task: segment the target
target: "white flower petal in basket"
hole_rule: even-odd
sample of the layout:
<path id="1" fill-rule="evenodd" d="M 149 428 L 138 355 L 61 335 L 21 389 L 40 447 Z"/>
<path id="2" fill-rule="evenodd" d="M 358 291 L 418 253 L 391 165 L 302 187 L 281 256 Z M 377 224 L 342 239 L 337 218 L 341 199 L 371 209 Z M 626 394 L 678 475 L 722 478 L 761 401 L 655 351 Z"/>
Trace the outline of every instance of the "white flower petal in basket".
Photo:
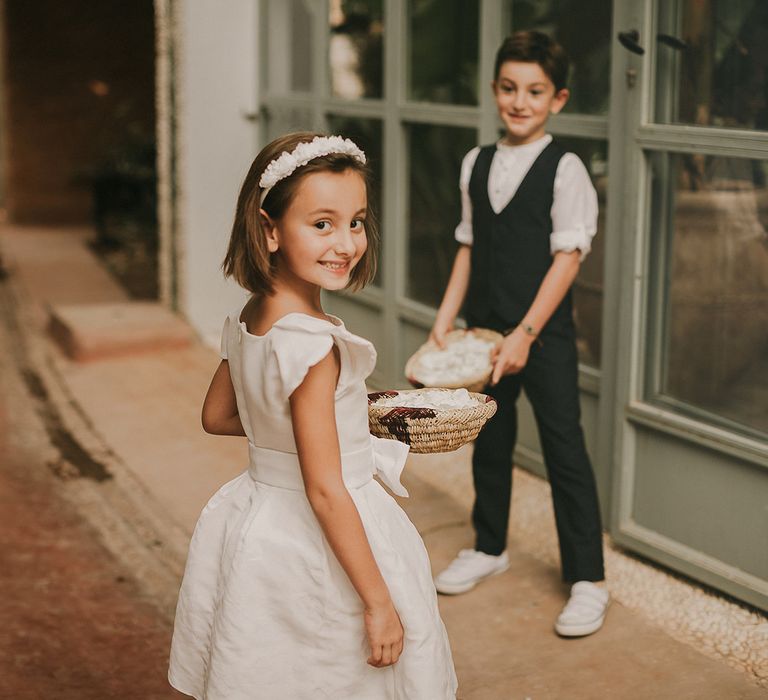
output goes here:
<path id="1" fill-rule="evenodd" d="M 469 330 L 454 330 L 445 335 L 446 348 L 441 350 L 434 343 L 428 342 L 421 346 L 406 363 L 405 374 L 411 384 L 416 387 L 465 388 L 471 391 L 481 391 L 486 385 L 492 373 L 491 352 L 504 338 L 501 334 L 488 329 L 474 328 Z"/>

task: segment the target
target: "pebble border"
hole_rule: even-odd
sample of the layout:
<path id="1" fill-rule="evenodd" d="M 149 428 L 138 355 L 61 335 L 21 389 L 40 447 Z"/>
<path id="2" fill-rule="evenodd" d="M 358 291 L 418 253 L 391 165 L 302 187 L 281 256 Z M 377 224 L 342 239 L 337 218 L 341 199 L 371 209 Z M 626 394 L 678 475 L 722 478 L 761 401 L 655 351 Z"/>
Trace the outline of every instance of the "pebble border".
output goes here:
<path id="1" fill-rule="evenodd" d="M 607 583 L 613 599 L 663 630 L 676 640 L 688 644 L 704 654 L 746 674 L 760 686 L 768 689 L 768 616 L 717 594 L 667 570 L 635 557 L 616 546 L 606 534 L 604 540 Z M 523 469 L 515 469 L 510 529 L 512 546 L 554 566 L 560 566 L 550 488 L 547 481 Z M 433 487 L 447 492 L 456 500 L 470 509 L 473 496 L 470 471 L 468 464 L 471 450 L 468 446 L 451 455 L 416 456 L 412 473 L 430 482 Z"/>

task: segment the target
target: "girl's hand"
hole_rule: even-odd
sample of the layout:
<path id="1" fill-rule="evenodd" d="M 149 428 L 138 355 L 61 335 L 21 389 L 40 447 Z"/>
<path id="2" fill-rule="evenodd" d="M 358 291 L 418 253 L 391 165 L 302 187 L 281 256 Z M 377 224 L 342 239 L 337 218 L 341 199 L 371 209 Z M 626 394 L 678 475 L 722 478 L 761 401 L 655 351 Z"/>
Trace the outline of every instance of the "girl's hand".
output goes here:
<path id="1" fill-rule="evenodd" d="M 391 601 L 387 605 L 373 608 L 366 608 L 364 615 L 365 626 L 366 632 L 371 649 L 371 655 L 366 662 L 372 666 L 379 668 L 385 667 L 396 663 L 402 653 L 404 632 L 400 619 Z"/>
<path id="2" fill-rule="evenodd" d="M 443 349 L 445 346 L 445 335 L 454 328 L 453 319 L 449 320 L 443 320 L 438 317 L 436 319 L 429 336 L 429 342 L 435 343 L 439 348 Z"/>
<path id="3" fill-rule="evenodd" d="M 531 345 L 535 338 L 518 327 L 504 338 L 503 342 L 492 352 L 491 359 L 494 364 L 490 385 L 496 385 L 502 377 L 508 374 L 517 374 L 524 368 L 528 360 Z"/>

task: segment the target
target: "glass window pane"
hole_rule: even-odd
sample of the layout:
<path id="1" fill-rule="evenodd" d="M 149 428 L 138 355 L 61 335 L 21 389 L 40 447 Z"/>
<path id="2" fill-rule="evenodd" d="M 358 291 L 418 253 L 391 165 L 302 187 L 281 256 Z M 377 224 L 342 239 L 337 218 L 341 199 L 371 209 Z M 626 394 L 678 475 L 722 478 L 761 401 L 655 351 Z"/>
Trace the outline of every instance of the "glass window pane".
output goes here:
<path id="1" fill-rule="evenodd" d="M 269 0 L 267 15 L 268 27 L 267 36 L 267 57 L 266 74 L 268 89 L 276 94 L 290 91 L 307 92 L 312 91 L 312 54 L 313 50 L 312 13 L 307 3 L 313 0 Z"/>
<path id="2" fill-rule="evenodd" d="M 656 242 L 657 261 L 663 257 L 663 328 L 661 342 L 660 373 L 651 389 L 654 395 L 714 422 L 730 421 L 767 434 L 768 430 L 768 240 L 768 161 L 713 156 L 655 154 L 652 159 L 654 176 L 653 229 L 665 233 Z"/>
<path id="3" fill-rule="evenodd" d="M 272 104 L 265 107 L 265 129 L 266 141 L 268 142 L 284 134 L 297 131 L 312 131 L 316 130 L 314 123 L 314 113 L 313 108 L 295 105 Z"/>
<path id="4" fill-rule="evenodd" d="M 384 220 L 382 207 L 383 165 L 382 157 L 383 149 L 383 129 L 381 120 L 367 118 L 351 117 L 336 115 L 327 115 L 328 133 L 341 135 L 351 139 L 363 149 L 373 174 L 373 187 L 369 195 L 372 199 L 373 209 L 378 219 L 380 234 L 382 242 L 386 235 L 386 221 Z M 381 254 L 374 284 L 381 286 L 382 277 Z"/>
<path id="5" fill-rule="evenodd" d="M 438 307 L 448 279 L 456 249 L 453 233 L 461 217 L 460 193 L 458 184 L 461 162 L 464 156 L 478 142 L 475 129 L 416 124 L 408 124 L 407 128 L 409 161 L 408 184 L 409 203 L 408 210 L 408 258 L 407 295 L 411 298 L 433 307 Z"/>
<path id="6" fill-rule="evenodd" d="M 511 5 L 511 31 L 526 30 L 535 30 L 547 33 L 562 45 L 571 59 L 571 69 L 568 82 L 571 96 L 564 109 L 565 113 L 607 114 L 609 102 L 612 0 L 512 0 Z"/>
<path id="7" fill-rule="evenodd" d="M 580 362 L 595 367 L 600 367 L 601 327 L 602 323 L 604 251 L 606 230 L 605 223 L 607 202 L 606 198 L 608 181 L 608 143 L 603 140 L 557 137 L 558 142 L 570 151 L 578 155 L 587 167 L 598 195 L 599 210 L 597 232 L 592 241 L 592 249 L 582 264 L 573 288 L 574 304 L 574 315 L 577 332 L 577 344 Z"/>
<path id="8" fill-rule="evenodd" d="M 766 48 L 766 29 L 768 25 L 768 2 L 761 0 L 679 0 L 666 5 L 662 4 L 657 45 L 657 120 L 662 123 L 676 123 L 759 129 L 768 129 L 768 91 L 766 87 L 766 73 L 768 69 L 768 52 Z"/>
<path id="9" fill-rule="evenodd" d="M 336 97 L 351 99 L 364 98 L 381 98 L 383 94 L 383 0 L 331 0 L 329 20 L 330 33 L 329 44 L 329 68 L 331 84 L 331 94 Z"/>
<path id="10" fill-rule="evenodd" d="M 409 39 L 408 71 L 409 69 L 408 98 L 417 101 L 475 105 L 478 101 L 478 62 L 479 0 L 409 0 L 408 5 Z"/>

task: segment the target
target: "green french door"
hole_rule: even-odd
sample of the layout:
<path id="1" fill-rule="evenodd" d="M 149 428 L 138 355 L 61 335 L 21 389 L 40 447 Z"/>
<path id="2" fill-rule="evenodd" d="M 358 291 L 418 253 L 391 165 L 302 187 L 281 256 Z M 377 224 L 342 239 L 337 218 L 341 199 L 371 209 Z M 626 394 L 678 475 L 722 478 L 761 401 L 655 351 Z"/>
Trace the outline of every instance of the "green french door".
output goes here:
<path id="1" fill-rule="evenodd" d="M 608 195 L 620 201 L 608 226 L 616 231 L 606 246 L 606 285 L 618 302 L 604 322 L 615 329 L 603 349 L 610 362 L 602 370 L 616 379 L 600 421 L 611 429 L 600 447 L 615 465 L 611 533 L 619 543 L 764 609 L 768 608 L 768 182 L 768 59 L 762 38 L 768 26 L 768 5 L 762 0 L 651 0 L 616 2 L 612 77 L 611 170 L 623 179 Z"/>

